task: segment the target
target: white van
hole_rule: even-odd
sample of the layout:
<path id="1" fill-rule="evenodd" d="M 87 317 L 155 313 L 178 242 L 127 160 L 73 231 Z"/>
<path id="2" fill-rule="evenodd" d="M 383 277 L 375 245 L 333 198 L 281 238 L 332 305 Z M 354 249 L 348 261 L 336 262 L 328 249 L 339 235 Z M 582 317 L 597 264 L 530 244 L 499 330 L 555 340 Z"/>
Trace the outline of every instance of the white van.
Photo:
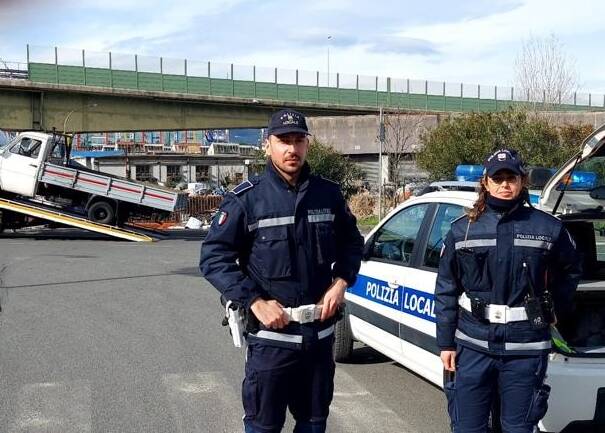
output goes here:
<path id="1" fill-rule="evenodd" d="M 351 355 L 354 339 L 365 343 L 437 385 L 442 386 L 443 371 L 435 338 L 434 291 L 441 247 L 452 221 L 463 213 L 465 207 L 470 207 L 477 197 L 475 192 L 442 189 L 408 200 L 387 215 L 366 237 L 363 260 L 357 282 L 346 292 L 347 312 L 345 319 L 337 324 L 335 355 L 337 360 L 344 360 Z M 553 345 L 546 381 L 552 386 L 548 412 L 538 426 L 544 432 L 591 431 L 605 432 L 605 124 L 586 139 L 580 152 L 553 175 L 543 187 L 539 202 L 539 208 L 559 216 L 574 238 L 583 257 L 584 275 L 576 293 L 572 315 L 557 326 L 562 338 Z"/>

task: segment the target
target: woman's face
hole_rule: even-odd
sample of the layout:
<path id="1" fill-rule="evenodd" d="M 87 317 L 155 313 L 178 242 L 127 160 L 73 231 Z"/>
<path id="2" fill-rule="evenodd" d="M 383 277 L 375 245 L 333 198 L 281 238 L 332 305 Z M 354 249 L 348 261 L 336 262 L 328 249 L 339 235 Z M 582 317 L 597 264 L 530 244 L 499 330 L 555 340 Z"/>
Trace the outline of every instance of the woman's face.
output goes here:
<path id="1" fill-rule="evenodd" d="M 508 200 L 516 199 L 520 194 L 523 188 L 521 176 L 514 173 L 508 170 L 500 170 L 491 177 L 487 177 L 486 188 L 491 196 L 499 199 Z"/>

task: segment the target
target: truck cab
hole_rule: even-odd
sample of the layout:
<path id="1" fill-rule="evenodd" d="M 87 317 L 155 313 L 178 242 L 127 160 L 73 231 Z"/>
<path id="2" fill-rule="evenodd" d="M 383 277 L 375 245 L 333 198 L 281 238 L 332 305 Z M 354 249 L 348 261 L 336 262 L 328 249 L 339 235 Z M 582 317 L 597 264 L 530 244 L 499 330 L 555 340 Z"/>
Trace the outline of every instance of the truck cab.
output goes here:
<path id="1" fill-rule="evenodd" d="M 0 150 L 0 190 L 16 194 L 25 197 L 35 197 L 38 187 L 38 175 L 43 163 L 48 160 L 56 163 L 62 161 L 65 154 L 65 143 L 57 136 L 53 141 L 53 135 L 43 133 L 30 132 L 19 135 Z"/>

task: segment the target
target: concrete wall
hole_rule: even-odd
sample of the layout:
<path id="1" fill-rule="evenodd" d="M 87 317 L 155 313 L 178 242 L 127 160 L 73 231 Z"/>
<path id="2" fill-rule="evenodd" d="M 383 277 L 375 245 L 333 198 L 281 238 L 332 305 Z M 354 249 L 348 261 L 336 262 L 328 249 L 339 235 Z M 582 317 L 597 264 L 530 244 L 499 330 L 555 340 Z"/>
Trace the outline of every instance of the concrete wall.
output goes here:
<path id="1" fill-rule="evenodd" d="M 102 160 L 95 160 L 95 168 L 100 171 L 114 176 L 127 177 L 126 164 L 106 163 Z M 134 168 L 132 172 L 134 176 Z"/>
<path id="2" fill-rule="evenodd" d="M 551 118 L 558 123 L 564 124 L 567 123 L 583 123 L 592 125 L 595 129 L 601 125 L 605 124 L 605 112 L 567 112 L 563 113 L 555 112 L 553 113 L 545 113 L 542 115 Z"/>
<path id="3" fill-rule="evenodd" d="M 375 153 L 379 153 L 379 144 L 378 140 L 379 130 L 379 116 L 373 115 L 365 115 L 361 116 L 327 117 L 313 117 L 308 119 L 309 131 L 321 142 L 330 145 L 341 153 L 349 155 Z M 410 138 L 406 144 L 407 152 L 413 152 L 420 147 L 420 134 L 423 128 L 432 128 L 437 125 L 442 115 L 426 114 L 411 115 L 415 120 L 410 121 L 404 120 L 400 125 L 410 131 Z M 386 136 L 386 143 L 383 152 L 387 152 L 389 144 L 393 139 L 392 128 L 385 128 Z M 387 119 L 395 116 L 387 115 Z"/>
<path id="4" fill-rule="evenodd" d="M 308 119 L 308 124 L 311 132 L 320 142 L 330 145 L 341 153 L 349 155 L 378 154 L 379 150 L 378 142 L 379 124 L 379 116 L 373 115 L 365 115 L 361 116 L 325 117 L 313 117 Z M 605 123 L 605 112 L 554 112 L 550 113 L 542 113 L 541 116 L 547 117 L 555 122 L 563 124 L 568 123 L 586 123 L 591 125 L 595 128 Z M 422 119 L 422 125 L 426 128 L 434 128 L 442 120 L 448 117 L 441 114 L 418 114 Z M 414 134 L 406 145 L 409 153 L 413 153 L 421 147 L 419 136 L 420 128 L 418 133 Z M 388 142 L 389 140 L 390 129 L 386 128 Z M 388 153 L 388 143 L 382 151 Z"/>
<path id="5" fill-rule="evenodd" d="M 378 143 L 377 139 L 379 124 L 379 117 L 374 115 L 366 115 L 362 116 L 330 117 L 316 117 L 308 118 L 308 124 L 310 131 L 316 139 L 323 143 L 330 145 L 338 151 L 345 154 L 357 154 L 378 153 Z"/>
<path id="6" fill-rule="evenodd" d="M 0 129 L 19 129 L 14 126 L 27 126 L 30 130 L 34 125 L 32 114 L 33 112 L 33 100 L 38 99 L 39 101 L 39 95 L 32 93 L 4 92 L 0 91 L 0 122 Z"/>

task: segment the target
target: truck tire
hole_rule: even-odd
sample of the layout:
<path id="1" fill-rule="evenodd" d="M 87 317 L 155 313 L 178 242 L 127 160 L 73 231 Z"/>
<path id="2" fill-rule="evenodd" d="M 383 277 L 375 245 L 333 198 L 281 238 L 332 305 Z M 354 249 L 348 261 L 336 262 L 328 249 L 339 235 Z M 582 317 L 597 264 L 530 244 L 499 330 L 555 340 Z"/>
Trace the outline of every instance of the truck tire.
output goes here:
<path id="1" fill-rule="evenodd" d="M 338 362 L 344 362 L 350 359 L 353 351 L 353 338 L 350 326 L 349 317 L 345 310 L 344 317 L 335 324 L 335 329 L 334 336 L 335 334 L 334 353 L 334 360 Z"/>
<path id="2" fill-rule="evenodd" d="M 111 203 L 104 201 L 97 201 L 91 205 L 88 209 L 88 219 L 93 222 L 105 224 L 112 224 L 115 220 L 115 210 Z"/>

